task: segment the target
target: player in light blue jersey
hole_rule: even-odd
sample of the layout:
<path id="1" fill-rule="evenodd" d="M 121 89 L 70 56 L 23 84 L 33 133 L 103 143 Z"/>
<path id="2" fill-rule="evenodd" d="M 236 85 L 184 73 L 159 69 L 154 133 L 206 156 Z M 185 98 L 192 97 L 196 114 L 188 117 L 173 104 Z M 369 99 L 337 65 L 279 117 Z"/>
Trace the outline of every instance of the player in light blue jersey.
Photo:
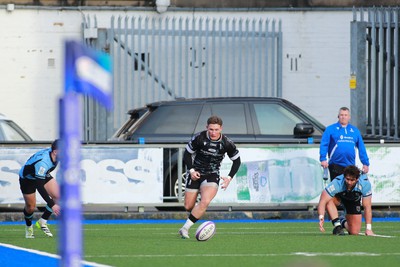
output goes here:
<path id="1" fill-rule="evenodd" d="M 327 210 L 334 226 L 333 234 L 338 235 L 344 235 L 343 229 L 347 230 L 350 235 L 357 235 L 360 233 L 362 222 L 362 206 L 364 210 L 364 216 L 366 224 L 365 235 L 374 235 L 372 228 L 372 203 L 371 205 L 372 194 L 371 185 L 366 175 L 360 175 L 360 171 L 355 165 L 349 165 L 344 170 L 344 174 L 337 176 L 333 181 L 328 184 L 321 194 L 318 206 L 319 222 L 320 231 L 324 233 L 325 229 L 323 229 L 325 210 Z M 345 218 L 339 219 L 337 207 L 341 204 L 343 205 L 345 212 Z"/>
<path id="2" fill-rule="evenodd" d="M 51 237 L 53 236 L 48 227 L 47 226 L 47 221 L 53 212 L 57 217 L 60 213 L 60 207 L 57 203 L 59 199 L 59 187 L 56 180 L 50 174 L 56 167 L 58 163 L 57 159 L 58 147 L 58 140 L 56 140 L 52 143 L 51 148 L 44 149 L 39 151 L 30 157 L 20 171 L 19 176 L 20 188 L 24 198 L 25 204 L 24 211 L 23 211 L 26 224 L 26 238 L 34 238 L 32 222 L 34 211 L 36 207 L 36 189 L 45 201 L 46 201 L 47 205 L 43 214 L 40 219 L 36 222 L 36 226 L 44 232 L 46 236 Z"/>

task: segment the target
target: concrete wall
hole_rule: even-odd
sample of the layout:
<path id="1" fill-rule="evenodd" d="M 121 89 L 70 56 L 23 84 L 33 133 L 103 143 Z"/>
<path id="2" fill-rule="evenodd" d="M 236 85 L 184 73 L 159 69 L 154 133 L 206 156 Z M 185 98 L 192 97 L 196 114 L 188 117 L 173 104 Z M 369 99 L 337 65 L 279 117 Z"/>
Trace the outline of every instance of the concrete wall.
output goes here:
<path id="1" fill-rule="evenodd" d="M 175 10 L 160 14 L 152 10 L 129 10 L 103 9 L 92 10 L 88 9 L 32 8 L 17 7 L 14 11 L 9 12 L 0 8 L 0 25 L 8 25 L 2 28 L 0 38 L 0 71 L 2 79 L 0 94 L 0 111 L 13 119 L 36 140 L 51 140 L 58 136 L 58 101 L 63 89 L 63 41 L 69 38 L 81 38 L 82 15 L 96 15 L 99 28 L 109 28 L 111 16 L 141 15 L 158 16 L 179 16 L 212 17 L 216 16 L 257 17 L 282 20 L 283 42 L 283 97 L 292 101 L 325 124 L 333 123 L 336 119 L 338 107 L 350 105 L 349 77 L 350 63 L 350 22 L 352 18 L 352 10 L 286 11 L 243 11 L 215 12 L 198 11 L 192 12 Z M 291 58 L 298 59 L 299 69 L 293 72 L 290 68 Z"/>
<path id="2" fill-rule="evenodd" d="M 170 0 L 171 7 L 186 8 L 278 8 L 276 7 L 283 8 L 336 7 L 365 7 L 369 6 L 372 7 L 400 5 L 399 4 L 398 0 L 195 0 Z M 157 0 L 12 0 L 0 0 L 0 4 L 5 4 L 12 3 L 20 5 L 51 6 L 62 6 L 66 7 L 75 6 L 107 6 L 111 7 L 115 6 L 138 7 L 155 7 Z"/>

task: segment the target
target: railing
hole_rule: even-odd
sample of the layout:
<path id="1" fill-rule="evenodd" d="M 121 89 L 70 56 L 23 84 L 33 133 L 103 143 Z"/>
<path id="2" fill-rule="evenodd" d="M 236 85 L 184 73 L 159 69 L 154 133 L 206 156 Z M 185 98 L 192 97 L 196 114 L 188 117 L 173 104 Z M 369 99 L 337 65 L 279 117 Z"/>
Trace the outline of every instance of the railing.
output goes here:
<path id="1" fill-rule="evenodd" d="M 399 51 L 399 26 L 400 8 L 396 7 L 382 8 L 353 9 L 353 21 L 351 24 L 351 70 L 350 79 L 352 118 L 352 122 L 358 126 L 363 133 L 373 136 L 380 136 L 390 139 L 399 140 L 399 127 L 400 119 L 398 106 L 400 98 L 399 91 Z"/>

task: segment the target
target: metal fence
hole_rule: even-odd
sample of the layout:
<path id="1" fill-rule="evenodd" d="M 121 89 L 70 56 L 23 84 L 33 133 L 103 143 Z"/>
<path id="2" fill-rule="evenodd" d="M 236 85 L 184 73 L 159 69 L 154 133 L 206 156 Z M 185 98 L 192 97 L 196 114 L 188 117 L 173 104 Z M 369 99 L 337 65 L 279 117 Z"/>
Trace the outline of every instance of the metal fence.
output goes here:
<path id="1" fill-rule="evenodd" d="M 180 98 L 218 97 L 233 96 L 282 96 L 282 40 L 281 21 L 259 18 L 255 19 L 241 18 L 145 17 L 127 17 L 111 18 L 111 27 L 103 31 L 97 28 L 96 18 L 84 18 L 84 32 L 88 33 L 84 38 L 87 44 L 109 52 L 113 59 L 114 73 L 114 100 L 115 108 L 112 114 L 108 114 L 89 100 L 85 100 L 85 140 L 96 141 L 106 140 L 127 119 L 126 112 L 131 109 L 141 107 L 150 102 Z M 94 27 L 98 33 L 95 39 L 90 33 Z"/>
<path id="2" fill-rule="evenodd" d="M 399 124 L 400 120 L 398 107 L 399 103 L 399 34 L 399 21 L 400 11 L 399 7 L 383 8 L 353 9 L 353 21 L 351 24 L 351 78 L 350 87 L 352 90 L 351 95 L 352 121 L 359 127 L 362 132 L 373 136 L 379 136 L 390 139 L 399 139 Z"/>

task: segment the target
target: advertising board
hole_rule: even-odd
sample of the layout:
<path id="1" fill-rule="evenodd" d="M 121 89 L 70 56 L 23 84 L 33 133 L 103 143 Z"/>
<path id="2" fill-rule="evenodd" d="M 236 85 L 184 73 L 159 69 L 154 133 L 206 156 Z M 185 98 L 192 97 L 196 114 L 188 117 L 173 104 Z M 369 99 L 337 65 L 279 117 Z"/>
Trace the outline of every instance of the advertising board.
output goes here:
<path id="1" fill-rule="evenodd" d="M 162 148 L 141 148 L 101 147 L 86 147 L 82 148 L 81 169 L 81 191 L 83 204 L 106 204 L 129 203 L 163 203 L 163 185 L 162 170 L 163 152 Z M 24 203 L 19 187 L 19 170 L 31 155 L 42 148 L 2 148 L 0 156 L 0 204 L 13 204 Z M 57 169 L 52 174 L 57 178 Z M 42 199 L 38 193 L 38 199 Z"/>
<path id="2" fill-rule="evenodd" d="M 318 145 L 289 147 L 277 146 L 254 148 L 240 148 L 242 163 L 239 170 L 226 191 L 220 190 L 212 203 L 216 204 L 301 204 L 306 203 L 317 204 L 321 193 L 326 184 L 323 178 L 323 171 L 319 162 L 319 149 Z M 163 148 L 126 147 L 110 146 L 83 146 L 82 150 L 81 169 L 81 188 L 83 204 L 142 204 L 156 204 L 163 203 Z M 373 191 L 373 204 L 400 204 L 400 150 L 398 146 L 384 146 L 367 146 L 367 150 L 370 160 L 370 170 L 368 175 Z M 18 175 L 20 169 L 28 158 L 42 147 L 30 147 L 22 148 L 2 147 L 0 155 L 0 205 L 9 204 L 23 204 L 22 195 L 19 188 Z M 221 174 L 226 176 L 230 169 L 231 161 L 226 156 L 221 166 Z M 357 158 L 356 165 L 361 168 L 361 164 Z M 57 168 L 52 174 L 57 178 Z"/>

